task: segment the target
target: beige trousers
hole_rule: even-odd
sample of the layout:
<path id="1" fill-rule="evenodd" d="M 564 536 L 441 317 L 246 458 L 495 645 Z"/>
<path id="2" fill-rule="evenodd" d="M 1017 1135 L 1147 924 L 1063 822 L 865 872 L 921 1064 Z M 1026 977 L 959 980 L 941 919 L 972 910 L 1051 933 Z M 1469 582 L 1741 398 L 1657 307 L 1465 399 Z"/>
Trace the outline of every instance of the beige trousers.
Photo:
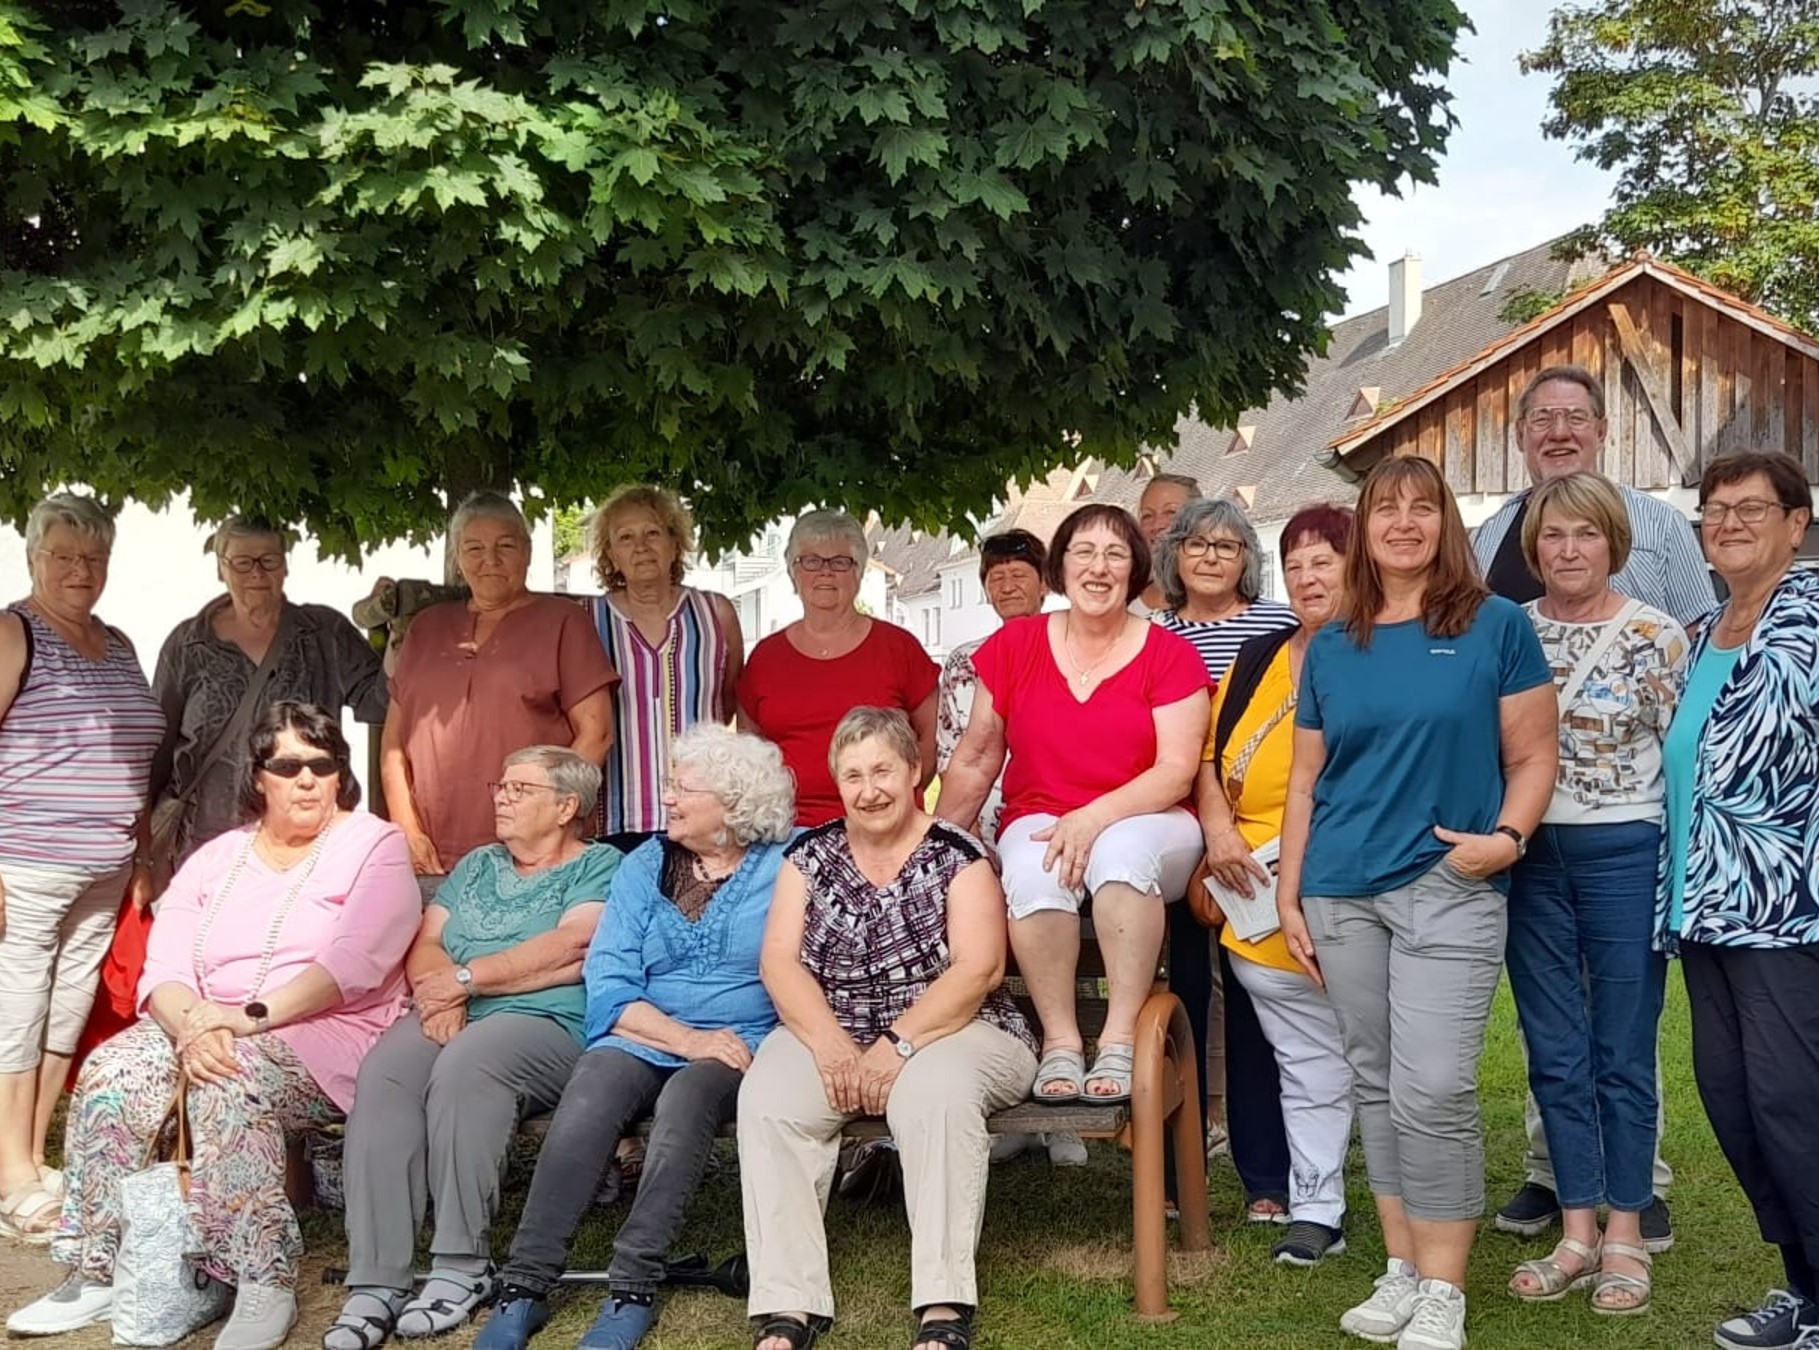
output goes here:
<path id="1" fill-rule="evenodd" d="M 987 1115 L 1026 1099 L 1035 1075 L 1036 1057 L 1021 1041 L 977 1019 L 953 1035 L 927 1045 L 907 1062 L 892 1089 L 885 1114 L 903 1166 L 912 1251 L 911 1307 L 945 1304 L 976 1305 L 975 1253 L 982 1223 L 988 1160 Z M 738 1137 L 746 1243 L 751 1265 L 750 1315 L 801 1313 L 832 1318 L 834 1310 L 824 1219 L 843 1127 L 853 1116 L 830 1107 L 810 1050 L 788 1028 L 778 1027 L 762 1043 L 740 1089 Z"/>

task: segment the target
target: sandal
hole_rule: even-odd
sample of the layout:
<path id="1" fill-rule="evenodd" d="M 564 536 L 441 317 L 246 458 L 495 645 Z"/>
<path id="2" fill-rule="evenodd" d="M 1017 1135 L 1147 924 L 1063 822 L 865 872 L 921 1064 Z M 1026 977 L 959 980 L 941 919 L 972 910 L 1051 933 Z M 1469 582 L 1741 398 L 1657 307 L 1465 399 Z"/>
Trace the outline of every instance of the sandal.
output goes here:
<path id="1" fill-rule="evenodd" d="M 35 1245 L 48 1243 L 52 1239 L 61 1217 L 62 1201 L 41 1181 L 32 1181 L 0 1199 L 0 1235 Z"/>
<path id="2" fill-rule="evenodd" d="M 959 1316 L 950 1318 L 931 1318 L 920 1322 L 911 1345 L 911 1350 L 922 1350 L 926 1347 L 944 1347 L 948 1350 L 971 1350 L 972 1317 L 970 1313 L 964 1313 Z"/>
<path id="3" fill-rule="evenodd" d="M 321 1337 L 322 1350 L 377 1350 L 391 1335 L 395 1329 L 398 1313 L 380 1298 L 362 1293 L 350 1298 Z M 382 1314 L 375 1315 L 351 1311 L 356 1300 L 385 1309 Z M 347 1336 L 337 1336 L 336 1332 L 346 1332 Z"/>
<path id="4" fill-rule="evenodd" d="M 467 1323 L 481 1309 L 491 1303 L 496 1292 L 496 1285 L 490 1270 L 486 1275 L 474 1277 L 433 1269 L 421 1292 L 399 1310 L 394 1331 L 402 1339 L 422 1339 L 444 1335 Z M 452 1291 L 453 1296 L 442 1295 L 438 1289 Z"/>
<path id="5" fill-rule="evenodd" d="M 1032 1100 L 1038 1103 L 1066 1105 L 1076 1103 L 1081 1099 L 1085 1067 L 1084 1055 L 1080 1049 L 1062 1047 L 1051 1050 L 1042 1056 L 1032 1087 Z M 1063 1092 L 1050 1092 L 1043 1089 L 1057 1084 L 1066 1084 L 1070 1090 Z"/>
<path id="6" fill-rule="evenodd" d="M 1549 1257 L 1522 1262 L 1516 1268 L 1508 1285 L 1509 1293 L 1521 1300 L 1531 1302 L 1553 1302 L 1561 1300 L 1569 1293 L 1586 1287 L 1592 1283 L 1599 1268 L 1602 1244 L 1597 1242 L 1590 1246 L 1569 1238 L 1562 1238 Z M 1559 1257 L 1563 1252 L 1578 1258 L 1582 1265 L 1580 1270 L 1571 1273 L 1561 1264 Z M 1526 1274 L 1535 1281 L 1534 1287 L 1518 1286 L 1517 1279 Z"/>
<path id="7" fill-rule="evenodd" d="M 1645 1272 L 1640 1276 L 1600 1268 L 1592 1281 L 1591 1307 L 1594 1313 L 1610 1316 L 1624 1316 L 1642 1313 L 1649 1308 L 1652 1297 L 1652 1258 L 1645 1249 L 1625 1243 L 1607 1242 L 1602 1249 L 1602 1260 L 1617 1256 L 1639 1263 Z M 1636 1301 L 1628 1303 L 1611 1302 L 1606 1296 L 1608 1292 L 1632 1295 Z"/>
<path id="8" fill-rule="evenodd" d="M 1130 1101 L 1134 1066 L 1134 1046 L 1128 1044 L 1101 1044 L 1094 1063 L 1083 1084 L 1081 1099 L 1098 1105 L 1114 1105 Z M 1096 1093 L 1090 1090 L 1090 1084 L 1096 1080 L 1110 1082 L 1117 1088 L 1113 1093 Z"/>
<path id="9" fill-rule="evenodd" d="M 768 1339 L 781 1339 L 787 1342 L 791 1350 L 806 1350 L 813 1346 L 819 1335 L 830 1323 L 830 1318 L 810 1316 L 806 1322 L 792 1316 L 779 1314 L 770 1316 L 760 1325 L 754 1337 L 754 1348 Z"/>

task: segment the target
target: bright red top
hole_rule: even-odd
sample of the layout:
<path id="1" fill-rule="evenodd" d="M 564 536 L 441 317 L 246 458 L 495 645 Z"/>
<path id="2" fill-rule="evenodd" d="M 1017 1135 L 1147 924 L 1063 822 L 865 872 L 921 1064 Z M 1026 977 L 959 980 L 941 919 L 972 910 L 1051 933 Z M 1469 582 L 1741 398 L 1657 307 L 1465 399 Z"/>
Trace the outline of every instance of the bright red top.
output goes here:
<path id="1" fill-rule="evenodd" d="M 1004 723 L 1008 762 L 1003 779 L 1004 807 L 1000 831 L 1021 815 L 1065 814 L 1123 786 L 1155 765 L 1158 747 L 1153 712 L 1211 687 L 1204 664 L 1190 642 L 1157 626 L 1149 625 L 1143 648 L 1133 660 L 1100 683 L 1083 703 L 1076 699 L 1049 646 L 1047 614 L 1011 620 L 985 642 L 972 658 L 981 683 L 990 691 L 995 711 Z"/>
<path id="2" fill-rule="evenodd" d="M 812 658 L 796 650 L 782 630 L 760 641 L 752 651 L 739 681 L 738 699 L 745 724 L 778 745 L 796 780 L 796 820 L 801 827 L 813 827 L 841 817 L 844 811 L 827 759 L 835 727 L 846 713 L 859 706 L 897 708 L 912 714 L 936 689 L 940 670 L 911 635 L 900 627 L 874 619 L 866 636 L 852 652 L 829 659 Z"/>

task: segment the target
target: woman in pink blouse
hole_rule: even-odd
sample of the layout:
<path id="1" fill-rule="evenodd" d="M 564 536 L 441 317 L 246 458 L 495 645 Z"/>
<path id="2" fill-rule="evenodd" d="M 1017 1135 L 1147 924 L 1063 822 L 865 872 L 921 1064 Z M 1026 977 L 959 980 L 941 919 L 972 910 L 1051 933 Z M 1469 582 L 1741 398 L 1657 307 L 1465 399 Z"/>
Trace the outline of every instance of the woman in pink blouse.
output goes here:
<path id="1" fill-rule="evenodd" d="M 295 1281 L 303 1240 L 283 1188 L 286 1139 L 349 1110 L 360 1060 L 406 1007 L 401 961 L 417 929 L 421 909 L 405 838 L 397 827 L 352 809 L 361 795 L 349 767 L 349 749 L 334 718 L 311 704 L 275 703 L 253 730 L 242 804 L 250 824 L 210 841 L 185 863 L 162 898 L 140 987 L 141 1022 L 98 1048 L 80 1073 L 65 1142 L 68 1195 L 52 1256 L 72 1271 L 61 1288 L 9 1317 L 8 1331 L 27 1334 L 63 1333 L 110 1316 L 113 1266 L 119 1242 L 118 1181 L 140 1167 L 179 1082 L 187 1078 L 194 1153 L 189 1201 L 205 1271 L 238 1287 L 233 1314 L 215 1342 L 216 1350 L 269 1350 L 283 1342 L 296 1318 Z"/>

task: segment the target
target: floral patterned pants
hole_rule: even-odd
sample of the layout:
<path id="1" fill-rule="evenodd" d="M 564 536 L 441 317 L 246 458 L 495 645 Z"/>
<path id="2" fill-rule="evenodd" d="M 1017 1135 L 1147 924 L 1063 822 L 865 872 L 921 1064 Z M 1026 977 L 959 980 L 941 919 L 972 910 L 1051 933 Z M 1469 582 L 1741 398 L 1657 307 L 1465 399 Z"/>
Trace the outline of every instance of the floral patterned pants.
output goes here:
<path id="1" fill-rule="evenodd" d="M 221 1281 L 293 1287 L 302 1250 L 301 1230 L 284 1192 L 286 1139 L 336 1119 L 335 1108 L 288 1045 L 270 1035 L 235 1040 L 241 1074 L 227 1083 L 191 1086 L 188 1102 L 193 1148 L 189 1205 L 203 1251 L 200 1264 Z M 69 1114 L 64 1154 L 67 1194 L 52 1257 L 90 1279 L 110 1283 L 120 1238 L 119 1179 L 141 1169 L 174 1093 L 178 1067 L 171 1040 L 148 1018 L 100 1046 L 82 1068 Z"/>

